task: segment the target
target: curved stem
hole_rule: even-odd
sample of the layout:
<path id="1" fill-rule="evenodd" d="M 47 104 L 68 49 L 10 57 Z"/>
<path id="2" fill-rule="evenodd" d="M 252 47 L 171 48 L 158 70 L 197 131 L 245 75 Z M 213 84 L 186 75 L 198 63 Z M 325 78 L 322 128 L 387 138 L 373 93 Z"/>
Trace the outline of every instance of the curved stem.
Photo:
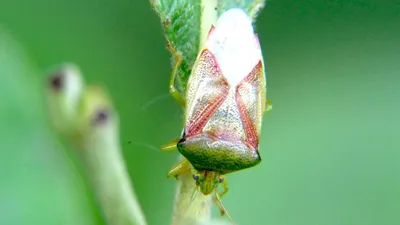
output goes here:
<path id="1" fill-rule="evenodd" d="M 57 128 L 79 151 L 77 152 L 83 163 L 107 223 L 111 225 L 146 225 L 145 219 L 130 182 L 121 153 L 119 142 L 119 126 L 118 115 L 114 110 L 109 99 L 101 88 L 97 87 L 85 87 L 82 76 L 77 68 L 72 65 L 67 65 L 58 70 L 50 77 L 48 97 L 48 101 L 53 121 Z"/>
<path id="2" fill-rule="evenodd" d="M 84 133 L 83 144 L 81 155 L 88 172 L 90 178 L 95 188 L 98 199 L 107 221 L 113 225 L 146 225 L 144 216 L 134 193 L 133 187 L 130 181 L 121 152 L 119 141 L 119 123 L 117 114 L 109 105 L 107 98 L 103 95 L 101 91 L 94 87 L 88 87 L 86 93 L 86 112 L 89 123 Z"/>

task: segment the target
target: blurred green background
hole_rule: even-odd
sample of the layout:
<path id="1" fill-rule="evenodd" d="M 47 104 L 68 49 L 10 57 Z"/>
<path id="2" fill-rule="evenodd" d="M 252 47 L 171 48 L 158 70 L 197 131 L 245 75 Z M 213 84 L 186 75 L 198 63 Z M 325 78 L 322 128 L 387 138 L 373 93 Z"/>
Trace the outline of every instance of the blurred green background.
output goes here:
<path id="1" fill-rule="evenodd" d="M 399 142 L 400 112 L 400 2 L 387 0 L 334 0 L 328 1 L 270 0 L 260 15 L 256 24 L 267 64 L 268 80 L 268 92 L 275 108 L 265 116 L 260 151 L 264 161 L 257 167 L 229 175 L 230 192 L 224 198 L 225 205 L 238 224 L 272 225 L 400 225 L 400 146 Z M 168 94 L 170 60 L 159 19 L 147 0 L 34 0 L 0 0 L 0 187 L 0 224 L 8 225 L 87 224 L 103 224 L 90 187 L 74 158 L 56 136 L 48 120 L 44 99 L 45 70 L 66 60 L 78 64 L 89 83 L 100 83 L 107 87 L 121 118 L 121 142 L 125 159 L 139 199 L 150 225 L 161 225 L 170 220 L 176 181 L 165 177 L 166 172 L 177 159 L 178 153 L 162 154 L 156 148 L 179 135 L 182 124 L 182 112 L 179 106 Z"/>

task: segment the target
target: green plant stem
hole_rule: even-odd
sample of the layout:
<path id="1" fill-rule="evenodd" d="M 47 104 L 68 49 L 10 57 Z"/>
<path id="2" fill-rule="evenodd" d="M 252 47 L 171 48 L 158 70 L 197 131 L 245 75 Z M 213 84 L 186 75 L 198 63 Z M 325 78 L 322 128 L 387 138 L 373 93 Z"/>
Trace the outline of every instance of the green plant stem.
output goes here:
<path id="1" fill-rule="evenodd" d="M 187 172 L 187 173 L 180 175 L 177 186 L 176 191 L 173 215 L 173 225 L 184 224 L 195 224 L 206 223 L 211 220 L 211 195 L 205 196 L 200 193 L 193 200 L 192 197 L 193 193 L 197 188 L 192 176 L 192 172 Z M 202 8 L 201 17 L 201 29 L 199 33 L 200 37 L 200 47 L 204 44 L 209 31 L 212 25 L 216 22 L 217 18 L 217 0 L 202 0 L 201 3 Z M 181 155 L 178 160 L 182 160 L 183 158 Z"/>
<path id="2" fill-rule="evenodd" d="M 119 125 L 118 116 L 112 106 L 111 102 L 100 87 L 90 87 L 84 85 L 83 80 L 78 70 L 72 65 L 67 65 L 53 74 L 49 81 L 50 86 L 48 95 L 50 110 L 56 127 L 78 150 L 77 154 L 80 158 L 85 168 L 107 223 L 111 225 L 146 225 L 145 219 L 135 195 L 121 155 L 121 151 L 119 143 Z"/>
<path id="3" fill-rule="evenodd" d="M 119 123 L 117 114 L 112 109 L 106 97 L 103 96 L 101 91 L 96 88 L 88 88 L 86 94 L 86 107 L 87 118 L 89 118 L 90 123 L 85 133 L 83 141 L 83 150 L 81 155 L 93 185 L 96 189 L 96 193 L 106 218 L 109 224 L 121 225 L 123 224 L 142 225 L 146 224 L 144 217 L 138 202 L 133 192 L 133 188 L 130 182 L 122 155 L 119 143 Z"/>
<path id="4" fill-rule="evenodd" d="M 211 196 L 205 196 L 199 193 L 196 198 L 192 199 L 192 195 L 197 188 L 191 172 L 187 172 L 179 176 L 177 185 L 176 189 L 172 221 L 172 225 L 197 224 L 208 222 L 211 218 Z M 179 160 L 181 160 L 184 158 L 180 155 Z"/>
<path id="5" fill-rule="evenodd" d="M 200 48 L 203 46 L 211 27 L 216 21 L 218 17 L 217 13 L 218 7 L 218 0 L 202 0 L 201 3 L 202 12 L 201 13 L 200 34 Z"/>

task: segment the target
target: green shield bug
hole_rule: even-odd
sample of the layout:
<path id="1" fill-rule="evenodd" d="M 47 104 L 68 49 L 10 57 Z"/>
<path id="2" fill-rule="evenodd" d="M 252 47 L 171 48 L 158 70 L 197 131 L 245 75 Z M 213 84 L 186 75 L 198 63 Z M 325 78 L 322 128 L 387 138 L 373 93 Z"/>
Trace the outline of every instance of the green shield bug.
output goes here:
<path id="1" fill-rule="evenodd" d="M 186 158 L 172 168 L 167 175 L 177 177 L 181 174 L 190 170 L 197 185 L 195 193 L 200 192 L 205 195 L 215 193 L 215 202 L 220 209 L 222 213 L 227 213 L 221 201 L 221 197 L 228 191 L 225 175 L 229 173 L 252 167 L 260 163 L 261 159 L 258 151 L 260 134 L 263 114 L 273 106 L 266 99 L 266 79 L 262 54 L 258 38 L 254 31 L 251 19 L 243 10 L 234 8 L 227 11 L 220 16 L 215 25 L 211 27 L 209 34 L 197 57 L 187 84 L 186 93 L 186 102 L 178 95 L 173 86 L 174 74 L 171 79 L 171 93 L 177 100 L 185 105 L 185 125 L 181 138 L 163 147 L 164 151 L 177 149 Z M 219 193 L 216 188 L 222 183 L 223 191 Z"/>

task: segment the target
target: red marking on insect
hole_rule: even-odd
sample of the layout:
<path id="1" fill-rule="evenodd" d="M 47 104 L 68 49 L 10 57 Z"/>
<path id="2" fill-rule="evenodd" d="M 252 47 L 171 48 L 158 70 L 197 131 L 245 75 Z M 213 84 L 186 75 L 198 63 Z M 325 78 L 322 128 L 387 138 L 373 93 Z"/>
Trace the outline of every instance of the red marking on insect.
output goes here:
<path id="1" fill-rule="evenodd" d="M 239 93 L 239 90 L 244 83 L 247 82 L 251 83 L 253 81 L 257 80 L 261 70 L 262 70 L 262 63 L 260 60 L 259 62 L 244 80 L 237 86 L 236 91 L 236 99 L 238 106 L 241 118 L 242 123 L 246 134 L 247 141 L 252 147 L 256 149 L 258 148 L 259 140 L 259 136 L 257 130 L 254 125 L 254 123 L 247 108 L 246 107 L 245 103 Z"/>

